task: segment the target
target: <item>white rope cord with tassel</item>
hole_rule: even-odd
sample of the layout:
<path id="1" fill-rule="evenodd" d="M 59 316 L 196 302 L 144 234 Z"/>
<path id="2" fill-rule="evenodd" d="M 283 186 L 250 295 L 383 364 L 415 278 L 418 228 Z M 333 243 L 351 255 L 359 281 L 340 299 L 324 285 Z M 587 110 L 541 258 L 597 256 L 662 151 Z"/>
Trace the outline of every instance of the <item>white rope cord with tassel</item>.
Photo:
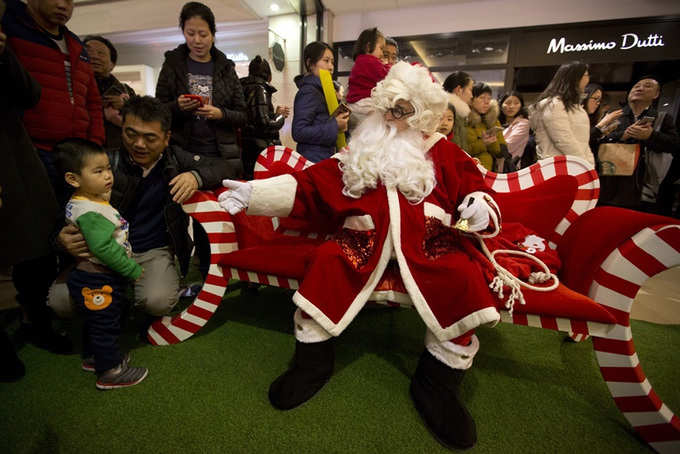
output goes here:
<path id="1" fill-rule="evenodd" d="M 480 244 L 482 251 L 492 264 L 496 270 L 497 274 L 489 285 L 492 291 L 497 294 L 499 299 L 503 300 L 504 296 L 503 291 L 504 286 L 510 287 L 510 294 L 505 304 L 506 309 L 508 309 L 510 315 L 512 315 L 515 302 L 519 301 L 520 304 L 526 304 L 521 288 L 522 287 L 539 292 L 546 292 L 551 291 L 557 288 L 559 284 L 559 278 L 553 273 L 551 273 L 547 265 L 537 257 L 523 251 L 500 249 L 490 252 L 484 241 L 485 238 L 491 238 L 497 236 L 500 231 L 500 223 L 495 210 L 489 207 L 489 215 L 494 225 L 494 231 L 490 233 L 484 234 L 473 232 L 466 232 L 477 238 Z M 497 262 L 494 257 L 498 254 L 504 254 L 522 256 L 530 259 L 537 263 L 543 270 L 542 272 L 531 272 L 529 278 L 528 284 L 515 276 Z M 490 197 L 486 196 L 484 198 L 487 204 L 493 204 L 498 212 L 500 211 L 494 201 Z M 554 283 L 547 287 L 532 285 L 546 282 L 552 278 Z M 460 228 L 461 219 L 456 223 L 455 227 Z"/>

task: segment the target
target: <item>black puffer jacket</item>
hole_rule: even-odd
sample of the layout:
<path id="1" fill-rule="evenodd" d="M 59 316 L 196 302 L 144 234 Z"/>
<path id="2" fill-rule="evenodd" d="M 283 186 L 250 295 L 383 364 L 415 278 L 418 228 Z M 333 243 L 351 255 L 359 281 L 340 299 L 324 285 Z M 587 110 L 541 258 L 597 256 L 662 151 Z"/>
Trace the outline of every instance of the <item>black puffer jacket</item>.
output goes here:
<path id="1" fill-rule="evenodd" d="M 223 116 L 221 120 L 209 120 L 216 133 L 217 145 L 215 156 L 220 156 L 228 162 L 229 172 L 222 178 L 235 178 L 240 176 L 242 172 L 240 152 L 236 138 L 236 129 L 246 125 L 247 115 L 242 89 L 232 61 L 226 58 L 225 54 L 214 47 L 211 50 L 212 61 L 214 62 L 212 104 L 222 110 Z M 156 89 L 156 97 L 170 107 L 173 115 L 171 142 L 186 150 L 191 138 L 191 126 L 194 114 L 190 112 L 184 112 L 179 109 L 177 98 L 183 94 L 189 94 L 187 61 L 189 50 L 185 43 L 175 49 L 165 53 L 165 60 L 158 81 Z"/>
<path id="2" fill-rule="evenodd" d="M 248 123 L 243 130 L 243 135 L 249 137 L 261 139 L 269 145 L 279 143 L 279 130 L 283 126 L 285 119 L 282 115 L 276 115 L 272 101 L 272 96 L 277 90 L 262 78 L 257 76 L 250 75 L 240 80 L 243 89 L 247 107 L 248 117 Z"/>
<path id="3" fill-rule="evenodd" d="M 142 179 L 142 168 L 132 162 L 126 149 L 122 147 L 118 153 L 119 159 L 112 165 L 115 178 L 110 202 L 120 213 L 123 218 L 132 218 L 129 211 L 136 205 L 137 189 Z M 178 174 L 188 171 L 200 173 L 203 182 L 203 186 L 218 186 L 221 182 L 221 177 L 211 170 L 214 165 L 215 158 L 198 157 L 175 146 L 170 146 L 165 151 L 161 159 L 156 165 L 161 166 L 164 179 L 167 183 Z M 164 210 L 164 215 L 171 248 L 179 261 L 181 271 L 184 276 L 187 272 L 193 244 L 188 233 L 189 220 L 179 204 L 173 202 L 168 189 Z"/>
<path id="4" fill-rule="evenodd" d="M 0 266 L 6 266 L 47 255 L 51 252 L 50 237 L 56 225 L 63 221 L 55 196 L 46 171 L 21 121 L 22 111 L 36 105 L 40 99 L 41 89 L 39 85 L 21 65 L 9 45 L 0 56 L 0 179 L 2 206 L 0 210 L 0 223 L 2 230 L 0 237 Z"/>

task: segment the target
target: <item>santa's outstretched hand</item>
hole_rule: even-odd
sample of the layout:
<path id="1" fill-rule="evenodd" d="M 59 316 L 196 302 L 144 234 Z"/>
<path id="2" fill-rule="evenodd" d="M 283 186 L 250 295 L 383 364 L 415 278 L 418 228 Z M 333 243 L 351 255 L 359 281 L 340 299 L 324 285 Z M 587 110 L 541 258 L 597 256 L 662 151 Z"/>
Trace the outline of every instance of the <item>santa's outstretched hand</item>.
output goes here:
<path id="1" fill-rule="evenodd" d="M 471 232 L 477 232 L 485 230 L 489 225 L 489 221 L 490 217 L 489 212 L 489 206 L 484 199 L 484 193 L 480 192 L 474 192 L 467 195 L 459 206 L 458 211 L 460 214 L 460 219 L 464 219 L 468 221 L 467 230 Z"/>
<path id="2" fill-rule="evenodd" d="M 232 215 L 234 215 L 247 208 L 251 197 L 252 189 L 252 185 L 248 182 L 242 182 L 235 180 L 224 179 L 221 184 L 230 190 L 226 191 L 219 195 L 218 200 L 220 206 Z"/>

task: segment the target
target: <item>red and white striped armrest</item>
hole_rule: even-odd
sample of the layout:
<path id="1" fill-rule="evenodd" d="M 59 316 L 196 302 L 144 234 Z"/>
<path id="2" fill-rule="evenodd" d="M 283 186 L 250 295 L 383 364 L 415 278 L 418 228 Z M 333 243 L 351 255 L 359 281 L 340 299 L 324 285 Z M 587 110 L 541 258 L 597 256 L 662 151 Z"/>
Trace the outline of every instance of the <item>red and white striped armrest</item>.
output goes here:
<path id="1" fill-rule="evenodd" d="M 152 345 L 166 345 L 179 343 L 189 338 L 202 328 L 214 313 L 224 297 L 228 280 L 219 264 L 227 253 L 238 250 L 234 225 L 229 214 L 222 210 L 217 202 L 217 195 L 224 190 L 213 191 L 198 191 L 188 200 L 183 205 L 183 209 L 193 218 L 194 222 L 199 222 L 209 237 L 211 255 L 210 264 L 207 277 L 199 293 L 191 305 L 180 313 L 172 316 L 165 316 L 154 321 L 147 331 L 147 338 Z"/>
<path id="2" fill-rule="evenodd" d="M 578 187 L 575 198 L 570 209 L 565 216 L 556 226 L 553 233 L 549 239 L 550 248 L 555 248 L 564 233 L 568 228 L 579 216 L 595 207 L 599 196 L 599 181 L 597 173 L 593 167 L 584 160 L 571 156 L 558 156 L 541 160 L 530 166 L 515 172 L 505 174 L 492 172 L 478 164 L 479 170 L 483 173 L 486 184 L 496 192 L 504 193 L 515 192 L 532 187 L 557 176 L 568 175 L 575 177 L 578 183 Z"/>

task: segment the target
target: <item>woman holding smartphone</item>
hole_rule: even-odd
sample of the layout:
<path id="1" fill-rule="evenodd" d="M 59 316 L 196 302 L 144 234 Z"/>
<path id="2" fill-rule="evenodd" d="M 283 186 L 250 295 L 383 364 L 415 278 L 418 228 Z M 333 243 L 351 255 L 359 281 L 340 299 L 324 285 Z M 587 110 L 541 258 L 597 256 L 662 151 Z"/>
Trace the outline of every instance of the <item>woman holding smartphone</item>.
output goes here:
<path id="1" fill-rule="evenodd" d="M 494 166 L 494 159 L 504 159 L 502 163 L 498 163 L 501 167 L 499 171 L 503 171 L 505 156 L 509 157 L 505 140 L 503 136 L 503 129 L 499 121 L 499 110 L 498 103 L 492 99 L 492 91 L 489 85 L 480 82 L 473 85 L 472 92 L 471 110 L 467 122 L 467 136 L 468 152 L 473 158 L 477 158 L 487 170 L 498 171 Z"/>
<path id="2" fill-rule="evenodd" d="M 334 66 L 334 59 L 332 49 L 326 42 L 312 42 L 305 47 L 303 54 L 304 65 L 306 70 L 305 74 L 296 76 L 295 81 L 299 89 L 295 97 L 292 127 L 292 137 L 297 143 L 297 151 L 307 159 L 315 163 L 328 158 L 335 153 L 335 146 L 338 133 L 346 131 L 350 114 L 342 109 L 333 115 L 329 114 L 318 72 L 322 69 L 333 72 Z"/>
<path id="3" fill-rule="evenodd" d="M 241 160 L 235 130 L 246 124 L 247 116 L 243 93 L 233 62 L 214 46 L 215 20 L 212 12 L 206 5 L 196 2 L 189 2 L 183 6 L 179 20 L 186 42 L 166 54 L 156 89 L 156 97 L 169 106 L 173 116 L 171 143 L 200 156 L 221 157 L 229 164 L 225 169 L 224 178 L 235 178 L 241 176 Z"/>
<path id="4" fill-rule="evenodd" d="M 204 173 L 210 172 L 210 175 L 202 175 L 198 172 L 193 172 L 180 183 L 190 189 L 213 189 L 204 185 L 204 181 L 220 181 L 224 179 L 240 178 L 242 174 L 241 154 L 236 139 L 236 129 L 246 124 L 247 116 L 243 92 L 233 62 L 214 46 L 216 28 L 214 15 L 206 5 L 198 2 L 189 2 L 184 5 L 180 13 L 179 24 L 185 38 L 185 43 L 166 53 L 164 62 L 156 88 L 156 97 L 168 106 L 172 114 L 172 121 L 170 143 L 194 154 L 194 160 L 211 160 Z M 207 236 L 200 227 L 194 229 L 194 239 L 200 260 L 201 272 L 206 276 L 209 265 L 210 250 Z"/>

